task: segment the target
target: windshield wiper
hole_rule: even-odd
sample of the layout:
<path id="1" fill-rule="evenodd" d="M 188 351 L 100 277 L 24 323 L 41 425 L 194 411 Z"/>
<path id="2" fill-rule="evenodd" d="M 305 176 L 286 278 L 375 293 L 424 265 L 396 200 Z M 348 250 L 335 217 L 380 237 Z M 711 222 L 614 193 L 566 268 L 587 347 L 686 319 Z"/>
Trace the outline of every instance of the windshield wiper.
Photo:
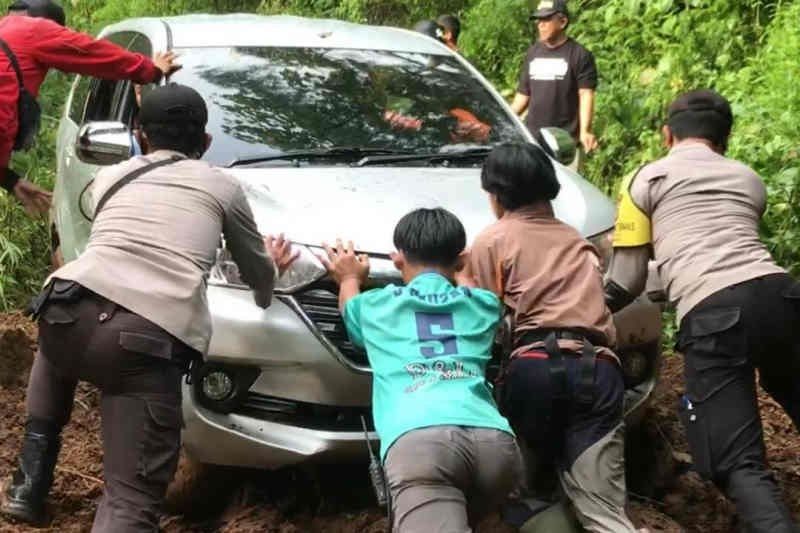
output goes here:
<path id="1" fill-rule="evenodd" d="M 445 162 L 466 160 L 473 159 L 482 159 L 488 156 L 494 147 L 479 147 L 465 150 L 415 154 L 383 155 L 377 155 L 365 157 L 356 163 L 356 166 L 365 166 L 417 161 L 436 162 Z"/>
<path id="2" fill-rule="evenodd" d="M 335 147 L 295 150 L 284 152 L 250 156 L 246 156 L 234 159 L 227 164 L 227 167 L 265 162 L 279 160 L 325 158 L 347 159 L 366 158 L 377 155 L 393 157 L 412 153 L 408 150 L 394 149 L 388 148 L 333 146 Z"/>

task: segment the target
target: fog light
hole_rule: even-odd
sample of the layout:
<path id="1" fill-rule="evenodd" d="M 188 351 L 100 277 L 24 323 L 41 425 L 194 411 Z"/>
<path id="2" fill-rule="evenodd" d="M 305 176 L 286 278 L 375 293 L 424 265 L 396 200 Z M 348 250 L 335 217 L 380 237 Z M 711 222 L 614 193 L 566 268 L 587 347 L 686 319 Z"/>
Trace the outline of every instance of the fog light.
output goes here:
<path id="1" fill-rule="evenodd" d="M 225 372 L 217 370 L 209 373 L 202 378 L 202 390 L 204 395 L 208 398 L 215 401 L 223 401 L 230 397 L 234 389 L 234 383 L 231 377 Z"/>
<path id="2" fill-rule="evenodd" d="M 649 363 L 648 359 L 645 354 L 637 350 L 623 352 L 620 357 L 622 364 L 623 373 L 627 387 L 635 386 L 645 381 L 648 377 Z"/>

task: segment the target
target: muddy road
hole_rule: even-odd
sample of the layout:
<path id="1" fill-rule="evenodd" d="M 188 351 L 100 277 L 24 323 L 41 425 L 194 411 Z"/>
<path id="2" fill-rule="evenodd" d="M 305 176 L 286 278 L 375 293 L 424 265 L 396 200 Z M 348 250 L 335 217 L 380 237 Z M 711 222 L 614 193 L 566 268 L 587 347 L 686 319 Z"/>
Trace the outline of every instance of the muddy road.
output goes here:
<path id="1" fill-rule="evenodd" d="M 361 533 L 386 532 L 386 521 L 381 510 L 376 508 L 364 465 L 336 465 L 325 467 L 288 469 L 277 472 L 238 470 L 223 471 L 209 488 L 207 501 L 198 501 L 191 516 L 165 516 L 161 527 L 168 533 L 190 532 Z M 686 443 L 674 409 L 681 390 L 682 363 L 680 357 L 668 357 L 662 369 L 662 381 L 642 436 L 631 451 L 631 513 L 638 525 L 649 527 L 652 531 L 714 533 L 727 533 L 737 530 L 733 509 L 713 486 L 703 481 L 690 470 Z M 84 532 L 90 529 L 94 511 L 102 490 L 102 452 L 99 439 L 98 393 L 83 383 L 78 391 L 71 421 L 65 432 L 50 504 L 53 520 L 48 528 L 33 529 L 10 524 L 0 519 L 0 532 L 17 533 L 29 531 Z M 4 484 L 13 468 L 25 418 L 24 399 L 25 385 L 35 346 L 35 327 L 19 315 L 2 315 L 0 319 L 0 474 Z M 800 519 L 800 439 L 789 420 L 772 400 L 762 395 L 761 405 L 770 463 L 793 511 Z M 481 524 L 479 531 L 484 533 L 509 531 L 494 516 Z"/>

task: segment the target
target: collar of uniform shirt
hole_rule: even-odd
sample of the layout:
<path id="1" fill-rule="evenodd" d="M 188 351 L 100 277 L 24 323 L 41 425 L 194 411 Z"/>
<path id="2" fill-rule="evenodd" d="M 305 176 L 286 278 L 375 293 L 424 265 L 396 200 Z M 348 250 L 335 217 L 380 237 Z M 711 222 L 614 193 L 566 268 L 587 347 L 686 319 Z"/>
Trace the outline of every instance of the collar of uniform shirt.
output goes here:
<path id="1" fill-rule="evenodd" d="M 169 158 L 175 156 L 185 159 L 187 159 L 186 155 L 180 152 L 172 150 L 166 149 L 159 149 L 155 151 L 145 154 L 145 157 L 155 160 L 160 160 Z"/>
<path id="2" fill-rule="evenodd" d="M 674 145 L 669 151 L 670 155 L 696 149 L 702 149 L 710 151 L 714 151 L 709 145 L 704 142 L 697 140 L 686 140 L 678 143 Z"/>
<path id="3" fill-rule="evenodd" d="M 554 218 L 554 212 L 550 202 L 545 202 L 521 207 L 511 211 L 506 211 L 503 215 L 502 219 L 526 218 L 524 219 L 537 218 Z"/>

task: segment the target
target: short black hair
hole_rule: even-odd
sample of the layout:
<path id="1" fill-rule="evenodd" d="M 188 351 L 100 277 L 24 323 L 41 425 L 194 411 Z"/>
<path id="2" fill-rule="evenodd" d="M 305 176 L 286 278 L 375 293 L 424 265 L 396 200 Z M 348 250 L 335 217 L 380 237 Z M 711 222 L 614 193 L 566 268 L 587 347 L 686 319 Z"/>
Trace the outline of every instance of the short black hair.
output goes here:
<path id="1" fill-rule="evenodd" d="M 195 122 L 177 122 L 167 123 L 152 122 L 142 125 L 142 129 L 146 135 L 149 145 L 154 149 L 163 149 L 176 151 L 191 158 L 199 158 L 203 153 L 206 147 L 206 140 L 205 127 Z"/>
<path id="2" fill-rule="evenodd" d="M 408 261 L 412 263 L 450 268 L 456 264 L 459 256 L 466 246 L 466 232 L 460 220 L 452 213 L 442 208 L 435 208 L 431 209 L 421 208 L 406 214 L 398 223 L 394 231 L 394 246 L 403 253 Z"/>
<path id="3" fill-rule="evenodd" d="M 675 137 L 680 140 L 693 137 L 705 139 L 720 147 L 725 148 L 733 126 L 733 115 L 729 102 L 722 96 L 713 90 L 694 90 L 681 95 L 669 106 L 667 124 Z"/>
<path id="4" fill-rule="evenodd" d="M 461 23 L 458 17 L 450 14 L 445 14 L 439 16 L 436 21 L 440 26 L 444 27 L 447 31 L 451 32 L 454 41 L 457 42 L 460 35 L 461 29 Z"/>
<path id="5" fill-rule="evenodd" d="M 62 26 L 65 26 L 66 18 L 63 8 L 58 4 L 50 0 L 15 0 L 9 7 L 9 11 L 26 11 L 28 15 L 32 17 L 48 19 Z"/>
<path id="6" fill-rule="evenodd" d="M 495 195 L 499 203 L 504 209 L 513 210 L 538 202 L 552 200 L 558 195 L 560 188 L 552 162 L 542 149 L 534 144 L 524 143 L 506 143 L 498 146 L 491 152 L 484 163 L 481 175 L 481 185 L 484 190 Z"/>
<path id="7" fill-rule="evenodd" d="M 444 29 L 438 22 L 431 20 L 424 20 L 417 23 L 414 27 L 414 31 L 418 32 L 443 43 L 444 41 Z"/>

